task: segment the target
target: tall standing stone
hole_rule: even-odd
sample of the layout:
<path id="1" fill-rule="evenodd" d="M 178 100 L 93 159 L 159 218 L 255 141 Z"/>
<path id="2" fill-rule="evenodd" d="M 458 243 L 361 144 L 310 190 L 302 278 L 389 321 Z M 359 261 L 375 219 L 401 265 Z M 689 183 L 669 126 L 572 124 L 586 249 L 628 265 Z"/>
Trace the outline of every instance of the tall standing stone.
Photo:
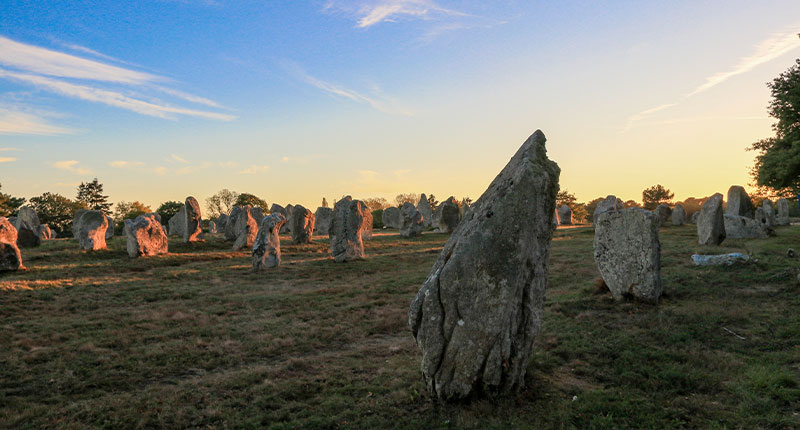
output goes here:
<path id="1" fill-rule="evenodd" d="M 460 211 L 457 200 L 452 195 L 449 198 L 440 204 L 441 212 L 441 217 L 439 225 L 440 230 L 447 233 L 452 233 L 458 225 L 460 221 Z"/>
<path id="2" fill-rule="evenodd" d="M 79 242 L 81 249 L 86 250 L 98 250 L 106 248 L 105 234 L 108 227 L 108 222 L 102 211 L 96 210 L 87 210 L 80 213 L 80 219 L 73 222 L 79 226 L 77 232 L 76 238 Z"/>
<path id="3" fill-rule="evenodd" d="M 783 226 L 790 225 L 789 214 L 789 201 L 784 198 L 780 198 L 776 203 L 776 224 L 779 226 Z"/>
<path id="4" fill-rule="evenodd" d="M 400 231 L 400 235 L 404 237 L 415 237 L 421 235 L 424 228 L 424 219 L 422 213 L 412 204 L 406 201 L 399 210 L 401 220 Z"/>
<path id="5" fill-rule="evenodd" d="M 126 250 L 130 258 L 136 258 L 142 256 L 153 256 L 168 253 L 168 239 L 163 229 L 161 224 L 153 214 L 139 215 L 135 220 L 125 219 Z"/>
<path id="6" fill-rule="evenodd" d="M 398 229 L 402 228 L 402 221 L 400 211 L 398 207 L 393 206 L 385 209 L 382 215 L 382 221 L 385 227 L 394 229 Z"/>
<path id="7" fill-rule="evenodd" d="M 294 243 L 301 244 L 310 243 L 312 242 L 315 220 L 314 214 L 312 212 L 301 205 L 298 205 L 293 207 L 291 218 L 292 223 L 291 232 Z"/>
<path id="8" fill-rule="evenodd" d="M 286 221 L 285 217 L 279 212 L 275 212 L 264 218 L 261 224 L 252 249 L 252 262 L 254 270 L 262 270 L 278 266 L 281 261 L 281 254 L 279 232 L 281 227 Z"/>
<path id="9" fill-rule="evenodd" d="M 106 214 L 106 218 L 108 223 L 108 227 L 106 231 L 105 237 L 106 241 L 110 240 L 114 236 L 115 232 L 115 222 L 113 218 L 107 215 Z"/>
<path id="10" fill-rule="evenodd" d="M 287 223 L 285 223 L 283 228 L 288 232 L 291 233 L 292 227 L 292 218 L 295 205 L 289 204 L 286 207 L 287 221 L 288 219 Z"/>
<path id="11" fill-rule="evenodd" d="M 217 228 L 216 222 L 214 221 L 209 221 L 208 226 L 208 230 L 209 234 L 214 234 L 218 233 Z"/>
<path id="12" fill-rule="evenodd" d="M 16 229 L 8 219 L 4 217 L 0 217 L 0 272 L 9 271 L 15 271 L 20 269 L 24 269 L 21 252 L 17 244 L 18 235 Z"/>
<path id="13" fill-rule="evenodd" d="M 243 212 L 243 207 L 237 205 L 232 208 L 231 212 L 226 221 L 225 228 L 223 231 L 225 240 L 232 241 L 236 241 L 239 235 L 240 231 L 237 231 L 237 226 L 236 222 L 238 218 Z M 244 224 L 246 227 L 247 223 Z M 238 227 L 242 227 L 241 225 Z"/>
<path id="14" fill-rule="evenodd" d="M 727 205 L 725 209 L 725 215 L 742 216 L 750 218 L 754 218 L 755 208 L 749 196 L 743 187 L 734 185 L 729 188 L 727 195 Z"/>
<path id="15" fill-rule="evenodd" d="M 599 217 L 600 214 L 611 211 L 615 211 L 623 209 L 624 205 L 622 200 L 613 195 L 608 195 L 605 199 L 599 202 L 595 209 L 593 213 L 592 218 L 593 225 L 595 224 L 595 220 Z"/>
<path id="16" fill-rule="evenodd" d="M 659 221 L 659 226 L 666 226 L 667 221 L 670 217 L 672 211 L 669 206 L 670 205 L 664 204 L 659 204 L 656 208 L 654 212 L 657 217 L 658 217 Z"/>
<path id="17" fill-rule="evenodd" d="M 322 207 L 318 207 L 314 215 L 315 217 L 315 231 L 316 235 L 321 236 L 325 236 L 329 235 L 331 222 L 332 220 L 333 212 L 332 208 L 320 206 Z"/>
<path id="18" fill-rule="evenodd" d="M 232 248 L 233 251 L 238 251 L 245 247 L 252 248 L 253 245 L 258 232 L 258 226 L 251 214 L 251 206 L 247 205 L 239 208 L 240 209 L 234 220 L 233 215 L 233 211 L 228 225 L 232 224 L 232 231 L 235 238 Z M 226 230 L 226 238 L 227 234 L 228 230 Z"/>
<path id="19" fill-rule="evenodd" d="M 423 218 L 424 228 L 431 227 L 433 218 L 433 211 L 427 197 L 425 193 L 422 193 L 419 201 L 416 207 L 421 214 Z"/>
<path id="20" fill-rule="evenodd" d="M 720 245 L 726 237 L 726 229 L 723 215 L 722 202 L 723 197 L 720 193 L 716 193 L 703 204 L 697 222 L 698 243 L 701 245 Z"/>
<path id="21" fill-rule="evenodd" d="M 14 226 L 17 231 L 17 247 L 35 247 L 41 245 L 41 238 L 39 232 L 41 223 L 34 209 L 28 206 L 23 206 L 18 209 L 18 214 L 14 222 Z"/>
<path id="22" fill-rule="evenodd" d="M 429 391 L 440 399 L 465 398 L 476 392 L 509 392 L 522 387 L 536 336 L 540 329 L 547 283 L 549 251 L 552 232 L 551 217 L 554 212 L 560 169 L 555 163 L 547 159 L 544 134 L 538 130 L 526 141 L 479 199 L 472 205 L 470 219 L 463 222 L 446 243 L 428 277 L 412 302 L 409 311 L 409 325 L 422 352 L 422 373 Z"/>
<path id="23" fill-rule="evenodd" d="M 699 211 L 695 211 L 697 212 L 693 212 L 690 218 L 690 220 L 689 222 L 696 225 L 698 222 L 699 217 L 701 212 Z"/>
<path id="24" fill-rule="evenodd" d="M 620 301 L 628 296 L 644 302 L 657 303 L 663 291 L 660 273 L 660 244 L 658 234 L 660 218 L 652 212 L 637 208 L 629 208 L 617 211 L 609 211 L 599 215 L 595 226 L 594 247 L 595 262 L 614 299 Z"/>
<path id="25" fill-rule="evenodd" d="M 259 227 L 265 216 L 264 212 L 262 208 L 257 206 L 253 206 L 251 209 L 251 214 Z"/>
<path id="26" fill-rule="evenodd" d="M 672 211 L 672 216 L 671 214 L 672 222 L 672 226 L 680 226 L 686 224 L 686 212 L 684 208 L 681 204 L 676 204 Z"/>
<path id="27" fill-rule="evenodd" d="M 761 210 L 762 208 L 762 214 L 761 223 L 768 228 L 772 228 L 777 225 L 776 216 L 775 210 L 770 200 L 766 199 L 762 203 Z"/>
<path id="28" fill-rule="evenodd" d="M 185 234 L 186 230 L 187 215 L 186 214 L 186 205 L 184 204 L 175 215 L 172 216 L 168 222 L 168 226 L 169 234 L 183 238 Z"/>
<path id="29" fill-rule="evenodd" d="M 362 232 L 362 240 L 372 240 L 374 218 L 369 208 L 362 202 L 364 205 L 364 216 Z"/>
<path id="30" fill-rule="evenodd" d="M 228 216 L 227 214 L 220 214 L 216 221 L 216 233 L 224 233 L 226 224 L 227 224 Z"/>
<path id="31" fill-rule="evenodd" d="M 202 233 L 202 219 L 201 210 L 199 204 L 195 198 L 190 196 L 185 199 L 185 219 L 184 223 L 185 227 L 182 233 L 184 243 L 194 242 L 203 240 L 200 237 Z"/>
<path id="32" fill-rule="evenodd" d="M 364 251 L 362 234 L 365 206 L 360 201 L 351 199 L 351 196 L 347 196 L 334 204 L 333 218 L 331 226 L 331 253 L 335 262 L 344 262 L 364 258 Z"/>
<path id="33" fill-rule="evenodd" d="M 270 213 L 278 213 L 282 214 L 287 221 L 286 221 L 281 228 L 280 233 L 284 233 L 288 232 L 289 228 L 288 224 L 290 224 L 290 220 L 289 214 L 284 207 L 278 204 L 274 203 L 270 207 Z"/>
<path id="34" fill-rule="evenodd" d="M 560 225 L 572 225 L 572 212 L 568 205 L 563 205 L 557 209 L 558 219 Z"/>

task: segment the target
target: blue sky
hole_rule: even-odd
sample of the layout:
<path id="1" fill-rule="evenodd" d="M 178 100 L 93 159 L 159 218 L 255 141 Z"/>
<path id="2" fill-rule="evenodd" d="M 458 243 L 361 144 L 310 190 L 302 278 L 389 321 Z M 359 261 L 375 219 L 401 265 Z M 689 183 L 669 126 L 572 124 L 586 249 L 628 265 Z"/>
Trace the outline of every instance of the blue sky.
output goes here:
<path id="1" fill-rule="evenodd" d="M 63 2 L 5 0 L 0 6 L 0 179 L 4 192 L 30 197 L 49 191 L 73 197 L 77 183 L 99 177 L 112 201 L 141 201 L 152 206 L 193 195 L 202 200 L 222 188 L 257 194 L 270 202 L 317 205 L 323 197 L 391 197 L 402 192 L 433 192 L 441 201 L 449 195 L 478 197 L 528 135 L 540 128 L 547 134 L 549 154 L 562 168 L 561 185 L 583 201 L 610 194 L 640 201 L 642 188 L 661 182 L 680 198 L 723 192 L 732 184 L 747 185 L 753 154 L 743 150 L 752 142 L 770 134 L 767 82 L 791 65 L 800 53 L 800 2 L 778 0 L 765 5 L 745 1 L 595 2 L 444 1 L 440 0 L 216 1 Z"/>

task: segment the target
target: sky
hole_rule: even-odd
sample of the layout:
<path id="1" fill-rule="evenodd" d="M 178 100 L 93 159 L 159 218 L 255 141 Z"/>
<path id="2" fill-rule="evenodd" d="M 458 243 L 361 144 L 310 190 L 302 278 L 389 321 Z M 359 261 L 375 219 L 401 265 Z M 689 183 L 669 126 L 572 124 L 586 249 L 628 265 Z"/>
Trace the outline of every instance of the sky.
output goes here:
<path id="1" fill-rule="evenodd" d="M 0 3 L 0 181 L 3 193 L 30 198 L 49 191 L 74 198 L 77 184 L 98 178 L 112 202 L 137 200 L 156 208 L 161 202 L 194 196 L 201 201 L 223 188 L 255 194 L 270 203 L 299 204 L 312 208 L 345 195 L 393 199 L 399 193 L 428 193 L 443 201 L 449 196 L 478 198 L 529 135 L 539 128 L 547 135 L 548 156 L 561 166 L 560 186 L 586 202 L 609 194 L 640 201 L 642 189 L 659 183 L 675 192 L 675 200 L 724 193 L 733 184 L 748 186 L 754 153 L 746 151 L 751 143 L 772 135 L 767 105 L 771 96 L 766 84 L 800 58 L 800 5 L 799 1 L 568 1 L 322 0 L 318 1 L 194 0 L 88 1 L 6 0 Z"/>

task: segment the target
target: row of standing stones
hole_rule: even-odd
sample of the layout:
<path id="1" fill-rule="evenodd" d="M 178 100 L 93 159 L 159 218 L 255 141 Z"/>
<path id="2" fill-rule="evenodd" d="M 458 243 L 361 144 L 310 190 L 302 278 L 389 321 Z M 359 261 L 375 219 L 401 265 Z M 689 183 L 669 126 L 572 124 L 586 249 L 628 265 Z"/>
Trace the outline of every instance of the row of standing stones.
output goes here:
<path id="1" fill-rule="evenodd" d="M 452 197 L 432 212 L 424 195 L 417 207 L 410 203 L 384 211 L 383 224 L 399 229 L 403 237 L 418 236 L 426 226 L 452 233 L 408 310 L 408 325 L 422 353 L 422 373 L 428 390 L 440 400 L 460 399 L 484 392 L 506 392 L 522 389 L 535 338 L 541 327 L 548 272 L 548 262 L 553 229 L 561 216 L 554 207 L 561 168 L 546 157 L 545 136 L 538 130 L 528 138 L 473 206 L 460 210 Z M 347 197 L 337 202 L 334 208 L 319 208 L 314 214 L 300 205 L 284 208 L 274 204 L 268 216 L 249 206 L 235 206 L 230 215 L 220 217 L 210 230 L 234 242 L 233 249 L 252 247 L 253 268 L 259 270 L 280 265 L 280 232 L 289 230 L 295 243 L 311 241 L 314 232 L 330 235 L 333 261 L 342 262 L 364 258 L 363 240 L 371 236 L 372 216 L 364 203 Z M 594 256 L 599 271 L 615 301 L 629 297 L 656 304 L 662 292 L 658 230 L 665 222 L 664 210 L 624 209 L 620 199 L 609 195 L 594 212 Z M 706 202 L 696 220 L 700 243 L 718 243 L 725 238 L 728 216 L 748 218 L 756 222 L 759 214 L 734 186 L 729 193 L 728 214 L 722 215 L 722 196 L 718 193 Z M 147 214 L 125 224 L 130 256 L 167 253 L 166 233 L 155 214 Z M 74 234 L 85 250 L 104 247 L 108 220 L 98 211 L 85 211 L 77 215 Z M 186 242 L 199 240 L 200 210 L 191 196 L 169 233 L 180 234 Z M 7 220 L 0 218 L 0 246 L 17 243 L 16 230 Z M 788 222 L 788 203 L 779 201 L 776 223 Z M 682 224 L 683 207 L 671 209 L 673 224 Z M 771 216 L 765 204 L 760 210 L 765 220 Z"/>

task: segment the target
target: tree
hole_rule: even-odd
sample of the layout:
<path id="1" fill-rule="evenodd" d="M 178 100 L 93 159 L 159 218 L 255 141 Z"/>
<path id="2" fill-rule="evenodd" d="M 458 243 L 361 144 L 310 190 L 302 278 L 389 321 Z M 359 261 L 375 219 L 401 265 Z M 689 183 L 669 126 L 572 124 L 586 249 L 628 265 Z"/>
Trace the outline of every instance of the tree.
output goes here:
<path id="1" fill-rule="evenodd" d="M 377 198 L 367 198 L 362 200 L 365 205 L 369 208 L 370 212 L 374 212 L 378 210 L 381 210 L 390 206 L 390 203 L 384 198 L 375 197 Z"/>
<path id="2" fill-rule="evenodd" d="M 269 210 L 269 206 L 266 201 L 252 194 L 246 193 L 242 193 L 236 198 L 235 205 L 242 206 L 250 205 L 252 207 L 259 207 L 266 212 Z"/>
<path id="3" fill-rule="evenodd" d="M 222 214 L 229 214 L 233 207 L 239 195 L 238 193 L 227 189 L 223 189 L 206 199 L 206 207 L 208 211 L 209 218 L 216 219 Z"/>
<path id="4" fill-rule="evenodd" d="M 670 190 L 658 184 L 645 189 L 642 193 L 643 205 L 644 209 L 652 210 L 661 204 L 670 204 L 674 195 Z"/>
<path id="5" fill-rule="evenodd" d="M 175 215 L 184 207 L 184 203 L 176 201 L 168 201 L 163 203 L 156 209 L 156 213 L 161 217 L 161 224 L 168 225 L 169 220 Z"/>
<path id="6" fill-rule="evenodd" d="M 82 183 L 78 186 L 77 191 L 76 201 L 84 204 L 88 210 L 99 210 L 106 214 L 109 214 L 112 204 L 108 202 L 108 196 L 103 195 L 103 186 L 96 177 L 92 182 Z"/>
<path id="7" fill-rule="evenodd" d="M 640 205 L 639 204 L 639 203 L 633 200 L 628 200 L 623 203 L 623 208 L 638 208 L 642 206 Z"/>
<path id="8" fill-rule="evenodd" d="M 557 207 L 562 207 L 560 206 L 567 205 L 571 209 L 576 201 L 576 197 L 566 189 L 558 192 L 556 198 L 556 203 Z"/>
<path id="9" fill-rule="evenodd" d="M 427 199 L 432 211 L 435 211 L 438 206 L 440 202 L 437 200 L 433 194 L 430 194 Z"/>
<path id="10" fill-rule="evenodd" d="M 402 206 L 404 203 L 408 202 L 416 206 L 420 198 L 420 195 L 415 193 L 409 193 L 405 194 L 398 194 L 395 198 L 395 202 L 398 207 Z"/>
<path id="11" fill-rule="evenodd" d="M 147 213 L 151 213 L 152 209 L 148 206 L 138 201 L 130 202 L 121 201 L 116 204 L 113 218 L 117 221 L 122 221 L 126 219 L 134 219 L 139 216 Z"/>
<path id="12" fill-rule="evenodd" d="M 59 194 L 46 192 L 40 196 L 31 198 L 30 205 L 38 215 L 40 222 L 46 224 L 60 236 L 63 236 L 71 231 L 73 219 L 77 210 L 86 208 L 84 204 L 70 199 Z"/>
<path id="13" fill-rule="evenodd" d="M 26 199 L 19 197 L 14 197 L 10 195 L 0 192 L 0 216 L 8 217 L 13 215 L 17 213 L 18 209 L 25 203 Z M 0 183 L 0 189 L 3 187 Z"/>
<path id="14" fill-rule="evenodd" d="M 794 65 L 766 85 L 770 88 L 772 98 L 768 107 L 768 113 L 778 121 L 772 125 L 775 136 L 760 140 L 752 144 L 749 150 L 758 151 L 751 173 L 757 185 L 769 188 L 774 191 L 776 195 L 786 196 L 792 194 L 800 194 L 800 59 L 797 59 Z"/>

